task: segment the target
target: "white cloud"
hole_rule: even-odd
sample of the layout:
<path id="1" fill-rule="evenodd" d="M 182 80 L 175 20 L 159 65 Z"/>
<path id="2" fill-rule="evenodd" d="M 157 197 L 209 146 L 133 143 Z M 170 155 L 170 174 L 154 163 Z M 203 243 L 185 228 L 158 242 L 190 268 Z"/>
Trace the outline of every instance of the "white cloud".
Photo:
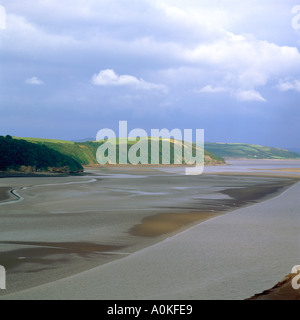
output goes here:
<path id="1" fill-rule="evenodd" d="M 223 31 L 210 40 L 201 43 L 197 43 L 194 48 L 181 45 L 179 50 L 176 51 L 177 57 L 188 64 L 200 67 L 201 71 L 197 77 L 193 77 L 194 81 L 201 79 L 206 82 L 204 78 L 209 78 L 209 82 L 214 83 L 220 83 L 217 86 L 205 85 L 197 92 L 217 93 L 227 91 L 235 98 L 241 101 L 266 101 L 257 90 L 268 85 L 274 79 L 293 75 L 297 75 L 297 68 L 300 64 L 300 53 L 296 47 L 282 46 L 266 41 L 261 41 L 250 35 L 244 35 L 242 36 Z M 299 81 L 280 83 L 279 88 L 299 91 Z M 182 82 L 182 68 L 176 77 L 176 69 L 173 69 L 172 76 L 172 81 L 177 78 Z M 190 81 L 191 72 L 185 76 Z M 168 69 L 166 73 L 172 74 Z"/>
<path id="2" fill-rule="evenodd" d="M 300 63 L 300 53 L 296 47 L 281 46 L 265 41 L 258 40 L 251 36 L 243 36 L 237 35 L 224 31 L 222 35 L 215 38 L 207 42 L 198 44 L 193 48 L 183 48 L 182 57 L 188 61 L 194 63 L 206 63 L 212 67 L 231 71 L 238 75 L 246 71 L 250 74 L 260 74 L 265 80 L 268 76 L 280 74 L 294 70 L 295 66 Z"/>
<path id="3" fill-rule="evenodd" d="M 107 69 L 105 70 L 101 70 L 98 74 L 94 74 L 91 81 L 93 85 L 104 86 L 127 86 L 143 90 L 157 90 L 165 92 L 167 91 L 167 87 L 161 84 L 158 84 L 147 82 L 142 79 L 139 79 L 131 75 L 118 75 L 111 69 Z"/>
<path id="4" fill-rule="evenodd" d="M 277 84 L 277 89 L 284 92 L 291 90 L 293 90 L 299 92 L 300 92 L 300 81 L 296 79 L 292 80 L 280 80 L 278 86 Z"/>
<path id="5" fill-rule="evenodd" d="M 223 87 L 212 87 L 211 85 L 207 85 L 201 88 L 202 89 L 197 90 L 197 92 L 206 93 L 219 93 L 227 91 L 227 89 Z"/>
<path id="6" fill-rule="evenodd" d="M 220 93 L 225 92 L 229 93 L 232 97 L 239 101 L 243 102 L 252 101 L 262 102 L 266 102 L 266 98 L 265 100 L 258 91 L 251 89 L 247 90 L 243 89 L 236 89 L 221 87 L 212 87 L 211 85 L 207 85 L 198 90 L 197 91 L 197 92 L 204 93 Z"/>
<path id="7" fill-rule="evenodd" d="M 31 85 L 40 85 L 44 84 L 44 82 L 36 77 L 33 77 L 26 79 L 25 83 Z"/>
<path id="8" fill-rule="evenodd" d="M 233 93 L 233 94 L 237 100 L 242 101 L 251 101 L 266 102 L 266 100 L 262 97 L 260 93 L 254 90 L 239 90 Z"/>

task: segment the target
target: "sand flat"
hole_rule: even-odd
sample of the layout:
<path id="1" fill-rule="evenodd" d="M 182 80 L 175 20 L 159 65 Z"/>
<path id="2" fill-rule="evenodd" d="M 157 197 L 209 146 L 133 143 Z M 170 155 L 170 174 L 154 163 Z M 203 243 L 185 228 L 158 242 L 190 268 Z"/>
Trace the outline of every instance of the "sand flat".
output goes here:
<path id="1" fill-rule="evenodd" d="M 162 213 L 145 218 L 141 223 L 136 225 L 130 230 L 130 234 L 135 236 L 146 237 L 154 237 L 170 233 L 175 232 L 187 225 L 194 223 L 200 223 L 217 216 L 221 214 L 219 213 L 207 212 L 204 211 L 200 212 L 178 213 Z"/>
<path id="2" fill-rule="evenodd" d="M 300 201 L 298 195 L 300 191 L 300 183 L 297 183 L 283 193 L 274 198 L 255 204 L 209 220 L 154 245 L 141 250 L 126 257 L 64 279 L 5 297 L 9 299 L 85 299 L 215 299 L 245 299 L 272 286 L 297 263 L 300 254 L 299 237 L 299 230 L 300 218 L 299 213 Z"/>
<path id="3" fill-rule="evenodd" d="M 275 169 L 266 169 L 264 170 L 274 171 L 290 172 L 294 172 L 298 173 L 300 172 L 300 168 L 277 168 Z M 264 169 L 254 169 L 257 170 L 262 170 Z"/>
<path id="4" fill-rule="evenodd" d="M 86 177 L 39 178 L 12 178 L 0 180 L 0 186 L 10 185 L 22 196 L 23 200 L 10 205 L 2 203 L 0 207 L 0 257 L 7 256 L 6 263 L 14 267 L 8 269 L 8 279 L 9 289 L 1 294 L 8 297 L 18 297 L 17 292 L 36 287 L 45 288 L 66 278 L 73 277 L 81 281 L 78 273 L 97 267 L 112 266 L 111 261 L 124 261 L 139 254 L 157 243 L 162 244 L 172 236 L 202 222 L 205 226 L 210 221 L 216 221 L 226 213 L 246 206 L 250 206 L 271 196 L 284 193 L 296 180 L 279 177 L 248 176 L 243 174 L 222 176 L 214 174 L 190 177 L 173 175 L 151 169 L 134 171 L 129 168 L 117 168 L 106 170 L 92 169 Z M 183 258 L 179 261 L 169 260 L 166 252 L 162 258 L 153 256 L 155 264 L 148 262 L 152 270 L 156 264 L 167 271 L 175 263 L 185 270 L 187 264 L 196 269 L 192 256 L 185 257 L 184 253 L 176 249 L 177 245 L 169 251 L 174 257 L 178 255 Z M 190 243 L 190 248 L 200 247 L 204 250 L 214 244 L 205 237 L 196 244 Z M 209 270 L 210 266 L 207 253 L 201 252 L 199 256 L 204 264 L 202 270 Z M 110 275 L 112 289 L 105 291 L 112 300 L 113 290 L 119 290 Z M 180 276 L 177 269 L 165 276 L 170 280 Z M 92 296 L 86 290 L 75 293 L 84 299 Z M 105 298 L 101 293 L 95 293 L 95 298 Z M 154 283 L 161 280 L 152 275 Z M 226 236 L 221 243 L 222 247 L 227 241 Z M 50 297 L 46 288 L 44 298 Z M 68 298 L 68 291 L 63 291 L 63 295 Z M 198 295 L 193 294 L 191 298 L 198 299 Z M 177 298 L 173 294 L 165 298 Z M 133 264 L 143 262 L 131 260 Z M 157 292 L 153 292 L 154 296 L 161 296 Z M 84 253 L 82 247 L 89 248 Z M 186 231 L 189 235 L 193 228 Z M 69 298 L 75 297 L 73 292 Z M 216 236 L 221 232 L 217 229 Z M 124 270 L 125 278 L 128 271 Z M 223 252 L 218 252 L 221 258 Z M 86 286 L 90 285 L 88 279 Z"/>
<path id="5" fill-rule="evenodd" d="M 11 188 L 7 187 L 0 187 L 0 201 L 2 201 L 9 200 L 10 198 L 10 192 Z"/>

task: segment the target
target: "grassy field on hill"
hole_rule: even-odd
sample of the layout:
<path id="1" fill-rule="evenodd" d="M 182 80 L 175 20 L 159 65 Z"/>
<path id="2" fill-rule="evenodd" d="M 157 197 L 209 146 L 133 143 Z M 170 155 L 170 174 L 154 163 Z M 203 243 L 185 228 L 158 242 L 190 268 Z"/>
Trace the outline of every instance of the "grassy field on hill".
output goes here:
<path id="1" fill-rule="evenodd" d="M 257 145 L 252 144 L 234 143 L 205 143 L 205 150 L 209 151 L 213 153 L 218 156 L 225 158 L 235 158 L 258 159 L 295 159 L 300 158 L 300 154 L 295 152 L 289 151 L 284 149 L 268 147 Z"/>
<path id="2" fill-rule="evenodd" d="M 41 144 L 46 146 L 63 154 L 70 156 L 77 161 L 82 165 L 89 165 L 98 164 L 96 158 L 96 154 L 99 147 L 104 142 L 98 141 L 74 142 L 59 140 L 44 139 L 34 138 L 15 138 L 18 139 L 24 139 L 34 143 Z M 216 155 L 210 152 L 205 150 L 204 156 L 206 165 L 221 164 L 225 163 L 223 158 Z M 119 144 L 127 141 L 123 138 L 117 140 L 117 158 L 118 160 Z M 172 156 L 174 149 L 174 144 L 171 140 L 170 146 L 171 154 L 171 165 L 174 160 Z M 128 149 L 136 142 L 128 142 Z M 149 154 L 149 163 L 151 163 L 150 158 L 150 151 Z M 162 158 L 162 152 L 160 149 L 160 155 Z"/>

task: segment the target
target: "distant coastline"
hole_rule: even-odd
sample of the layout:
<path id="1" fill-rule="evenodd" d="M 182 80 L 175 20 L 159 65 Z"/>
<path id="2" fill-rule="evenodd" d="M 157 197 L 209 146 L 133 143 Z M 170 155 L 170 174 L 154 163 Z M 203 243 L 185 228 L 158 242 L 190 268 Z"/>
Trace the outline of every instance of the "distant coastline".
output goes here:
<path id="1" fill-rule="evenodd" d="M 6 171 L 0 171 L 0 178 L 8 178 L 13 177 L 11 178 L 22 177 L 64 177 L 73 176 L 84 175 L 84 172 L 80 173 L 53 173 L 45 171 L 38 172 L 32 173 L 26 173 L 19 171 L 12 171 L 14 172 Z"/>

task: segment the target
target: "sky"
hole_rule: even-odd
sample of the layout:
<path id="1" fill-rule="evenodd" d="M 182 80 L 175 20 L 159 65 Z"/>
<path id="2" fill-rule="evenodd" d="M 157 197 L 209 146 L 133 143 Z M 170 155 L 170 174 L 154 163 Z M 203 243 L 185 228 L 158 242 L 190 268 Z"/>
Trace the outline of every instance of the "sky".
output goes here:
<path id="1" fill-rule="evenodd" d="M 158 0 L 0 0 L 0 72 L 0 135 L 73 140 L 96 137 L 98 130 L 105 128 L 113 129 L 118 134 L 119 121 L 128 121 L 128 129 L 141 128 L 150 133 L 150 129 L 205 129 L 205 141 L 216 142 L 243 142 L 285 148 L 300 147 L 300 0 Z"/>

